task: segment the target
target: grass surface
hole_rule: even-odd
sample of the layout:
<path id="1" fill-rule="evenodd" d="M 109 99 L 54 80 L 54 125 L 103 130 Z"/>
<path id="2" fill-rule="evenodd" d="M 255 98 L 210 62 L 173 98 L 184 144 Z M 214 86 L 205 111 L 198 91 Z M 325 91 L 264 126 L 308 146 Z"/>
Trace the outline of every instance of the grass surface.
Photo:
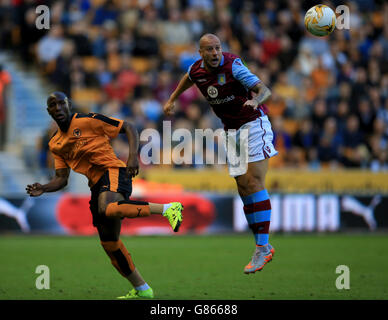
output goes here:
<path id="1" fill-rule="evenodd" d="M 289 236 L 275 235 L 270 238 L 276 252 L 273 261 L 264 267 L 263 271 L 250 275 L 243 274 L 243 268 L 249 261 L 254 249 L 251 235 L 191 236 L 155 237 L 122 237 L 138 268 L 145 279 L 154 290 L 157 299 L 194 299 L 198 300 L 237 299 L 245 300 L 272 299 L 388 299 L 388 235 L 295 235 Z M 112 299 L 127 292 L 132 286 L 112 267 L 108 258 L 100 245 L 97 237 L 21 236 L 0 236 L 0 299 Z M 50 270 L 50 290 L 38 290 L 35 286 L 36 278 L 40 275 L 35 272 L 37 265 L 47 265 Z M 335 272 L 338 265 L 347 265 L 350 270 L 350 290 L 338 290 L 335 285 L 336 278 L 340 275 Z"/>

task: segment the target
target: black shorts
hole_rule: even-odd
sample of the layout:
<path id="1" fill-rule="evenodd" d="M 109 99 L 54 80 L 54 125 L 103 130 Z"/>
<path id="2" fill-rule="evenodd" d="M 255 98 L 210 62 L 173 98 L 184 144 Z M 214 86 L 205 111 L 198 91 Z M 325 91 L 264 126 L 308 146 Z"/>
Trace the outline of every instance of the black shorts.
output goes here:
<path id="1" fill-rule="evenodd" d="M 107 218 L 105 216 L 101 216 L 98 211 L 98 200 L 100 193 L 107 191 L 115 192 L 119 193 L 123 195 L 125 200 L 129 200 L 132 192 L 132 179 L 127 175 L 125 166 L 118 168 L 111 168 L 107 170 L 99 180 L 91 189 L 91 199 L 89 202 L 90 206 L 90 210 L 92 214 L 93 218 L 93 226 L 97 227 L 99 224 L 104 223 Z"/>

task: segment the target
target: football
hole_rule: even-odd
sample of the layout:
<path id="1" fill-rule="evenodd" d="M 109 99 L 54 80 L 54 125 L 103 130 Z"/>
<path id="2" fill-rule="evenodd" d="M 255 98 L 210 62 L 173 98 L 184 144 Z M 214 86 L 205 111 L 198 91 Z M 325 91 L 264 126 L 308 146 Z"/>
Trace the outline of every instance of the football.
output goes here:
<path id="1" fill-rule="evenodd" d="M 334 29 L 336 25 L 336 16 L 333 10 L 329 7 L 325 5 L 316 5 L 308 10 L 305 15 L 304 20 L 305 26 L 308 31 L 312 34 L 316 36 L 326 36 L 330 34 Z"/>

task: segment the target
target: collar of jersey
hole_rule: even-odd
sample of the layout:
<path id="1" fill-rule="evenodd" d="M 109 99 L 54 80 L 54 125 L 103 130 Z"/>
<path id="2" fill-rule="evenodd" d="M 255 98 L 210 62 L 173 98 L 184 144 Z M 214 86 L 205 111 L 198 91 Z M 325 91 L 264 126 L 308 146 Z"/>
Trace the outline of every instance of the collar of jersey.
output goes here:
<path id="1" fill-rule="evenodd" d="M 220 66 L 222 66 L 224 63 L 224 55 L 222 55 L 221 61 L 219 65 Z M 201 68 L 204 68 L 204 63 L 202 59 Z"/>

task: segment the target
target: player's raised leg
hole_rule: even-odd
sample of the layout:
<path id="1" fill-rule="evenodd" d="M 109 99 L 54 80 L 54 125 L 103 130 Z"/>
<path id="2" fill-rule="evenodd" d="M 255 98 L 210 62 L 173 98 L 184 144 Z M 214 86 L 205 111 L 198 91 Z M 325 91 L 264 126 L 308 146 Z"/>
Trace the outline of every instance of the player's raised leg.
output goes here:
<path id="1" fill-rule="evenodd" d="M 110 259 L 112 264 L 122 276 L 129 280 L 134 288 L 126 295 L 117 298 L 120 299 L 149 298 L 153 298 L 154 296 L 152 288 L 147 284 L 135 266 L 135 265 L 130 254 L 123 243 L 119 238 L 121 227 L 121 217 L 108 217 L 99 215 L 97 227 L 100 238 L 101 244 Z M 99 195 L 98 200 L 99 206 L 105 206 L 111 201 L 115 202 L 123 200 L 124 198 L 121 194 L 112 192 L 104 192 Z"/>
<path id="2" fill-rule="evenodd" d="M 150 216 L 152 214 L 160 214 L 167 218 L 174 232 L 178 232 L 183 219 L 183 215 L 182 214 L 183 208 L 182 204 L 178 202 L 174 202 L 166 204 L 159 204 L 141 201 L 125 200 L 118 201 L 109 203 L 105 206 L 101 206 L 102 213 L 100 214 L 104 214 L 108 217 L 133 218 Z"/>
<path id="3" fill-rule="evenodd" d="M 245 268 L 244 273 L 253 273 L 262 270 L 265 264 L 272 260 L 272 258 L 274 251 L 273 247 L 269 245 L 269 231 L 271 212 L 271 205 L 269 196 L 267 191 L 265 188 L 265 178 L 268 168 L 268 159 L 260 161 L 252 162 L 248 164 L 247 172 L 243 175 L 236 177 L 238 191 L 244 204 L 244 211 L 248 224 L 254 235 L 256 244 L 256 248 L 251 260 Z"/>

